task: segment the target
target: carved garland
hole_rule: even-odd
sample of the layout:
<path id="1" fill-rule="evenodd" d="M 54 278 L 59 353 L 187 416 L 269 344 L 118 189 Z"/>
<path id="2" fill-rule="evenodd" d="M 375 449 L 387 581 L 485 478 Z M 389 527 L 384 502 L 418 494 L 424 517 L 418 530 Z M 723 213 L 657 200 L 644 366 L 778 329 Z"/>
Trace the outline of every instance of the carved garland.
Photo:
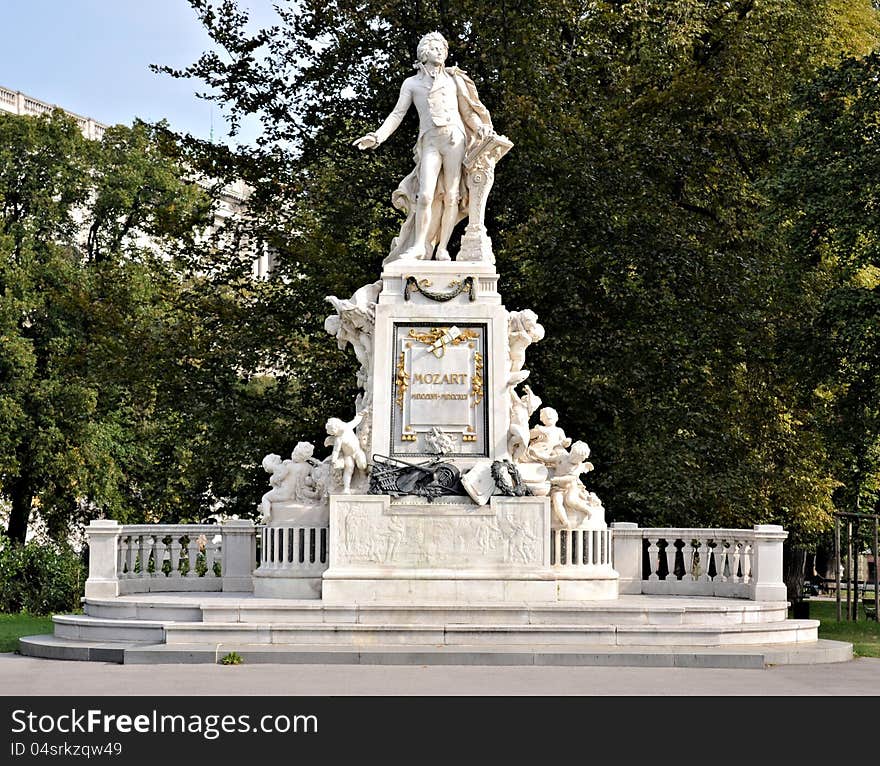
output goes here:
<path id="1" fill-rule="evenodd" d="M 472 276 L 465 277 L 462 281 L 454 280 L 450 282 L 449 287 L 454 289 L 447 293 L 436 292 L 428 289 L 432 283 L 426 279 L 418 280 L 413 275 L 406 278 L 404 290 L 404 300 L 409 301 L 412 292 L 419 292 L 429 299 L 438 302 L 448 302 L 468 289 L 469 301 L 473 303 L 476 299 L 476 283 Z"/>
<path id="2" fill-rule="evenodd" d="M 475 407 L 480 404 L 483 399 L 484 394 L 483 383 L 483 356 L 475 350 L 474 355 L 474 363 L 475 371 L 472 380 L 472 392 L 473 399 L 472 406 Z"/>
<path id="3" fill-rule="evenodd" d="M 409 375 L 406 371 L 405 366 L 405 352 L 401 351 L 396 370 L 396 377 L 395 381 L 397 390 L 396 401 L 401 410 L 403 407 L 405 393 L 408 387 L 409 379 Z"/>

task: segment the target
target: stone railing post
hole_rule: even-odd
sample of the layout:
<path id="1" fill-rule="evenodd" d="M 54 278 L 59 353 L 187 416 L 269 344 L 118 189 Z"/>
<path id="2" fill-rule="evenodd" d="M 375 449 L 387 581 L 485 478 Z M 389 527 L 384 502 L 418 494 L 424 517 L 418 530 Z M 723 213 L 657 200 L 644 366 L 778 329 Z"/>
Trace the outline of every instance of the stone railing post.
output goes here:
<path id="1" fill-rule="evenodd" d="M 256 549 L 255 530 L 253 521 L 232 519 L 222 523 L 222 591 L 253 592 L 253 573 L 255 566 Z"/>
<path id="2" fill-rule="evenodd" d="M 783 578 L 783 542 L 789 536 L 780 525 L 754 525 L 754 539 L 751 561 L 750 599 L 758 601 L 787 601 L 787 590 Z"/>
<path id="3" fill-rule="evenodd" d="M 642 590 L 643 531 L 635 523 L 623 522 L 616 522 L 611 525 L 613 555 L 612 559 L 614 568 L 619 574 L 619 594 L 640 594 Z"/>
<path id="4" fill-rule="evenodd" d="M 90 598 L 100 598 L 115 597 L 119 595 L 118 548 L 121 526 L 116 520 L 93 520 L 86 529 L 89 551 L 89 575 L 85 585 L 85 597 Z"/>

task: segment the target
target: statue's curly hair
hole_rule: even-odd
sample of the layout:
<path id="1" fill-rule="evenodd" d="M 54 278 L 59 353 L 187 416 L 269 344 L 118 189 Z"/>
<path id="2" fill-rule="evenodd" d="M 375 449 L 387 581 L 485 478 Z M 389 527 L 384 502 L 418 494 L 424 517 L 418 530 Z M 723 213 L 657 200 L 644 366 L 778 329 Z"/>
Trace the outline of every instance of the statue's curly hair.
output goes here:
<path id="1" fill-rule="evenodd" d="M 442 43 L 448 56 L 448 44 L 442 34 L 436 31 L 427 34 L 420 39 L 417 48 L 417 57 L 420 62 L 424 60 L 427 46 L 431 41 L 438 41 Z"/>

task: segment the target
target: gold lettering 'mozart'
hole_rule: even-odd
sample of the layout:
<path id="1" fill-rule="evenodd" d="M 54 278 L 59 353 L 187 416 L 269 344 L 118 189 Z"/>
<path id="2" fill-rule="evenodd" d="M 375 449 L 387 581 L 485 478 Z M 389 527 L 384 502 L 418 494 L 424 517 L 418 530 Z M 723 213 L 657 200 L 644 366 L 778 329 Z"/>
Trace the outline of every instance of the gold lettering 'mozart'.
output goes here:
<path id="1" fill-rule="evenodd" d="M 415 373 L 413 376 L 413 383 L 429 384 L 436 385 L 467 385 L 468 373 Z"/>

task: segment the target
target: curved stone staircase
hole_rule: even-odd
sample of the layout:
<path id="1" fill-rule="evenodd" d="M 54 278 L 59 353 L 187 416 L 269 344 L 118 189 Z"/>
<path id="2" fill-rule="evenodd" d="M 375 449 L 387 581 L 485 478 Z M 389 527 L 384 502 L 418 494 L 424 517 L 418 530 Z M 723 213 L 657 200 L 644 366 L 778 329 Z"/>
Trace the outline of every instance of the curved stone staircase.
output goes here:
<path id="1" fill-rule="evenodd" d="M 325 605 L 318 601 L 256 598 L 248 593 L 149 593 L 105 599 L 84 599 L 84 614 L 54 616 L 54 635 L 21 638 L 20 653 L 36 657 L 128 663 L 215 662 L 233 650 L 247 662 L 283 663 L 565 665 L 763 667 L 769 664 L 836 662 L 852 659 L 851 644 L 817 640 L 818 620 L 787 620 L 787 603 L 701 597 L 631 595 L 611 602 L 445 605 Z"/>

